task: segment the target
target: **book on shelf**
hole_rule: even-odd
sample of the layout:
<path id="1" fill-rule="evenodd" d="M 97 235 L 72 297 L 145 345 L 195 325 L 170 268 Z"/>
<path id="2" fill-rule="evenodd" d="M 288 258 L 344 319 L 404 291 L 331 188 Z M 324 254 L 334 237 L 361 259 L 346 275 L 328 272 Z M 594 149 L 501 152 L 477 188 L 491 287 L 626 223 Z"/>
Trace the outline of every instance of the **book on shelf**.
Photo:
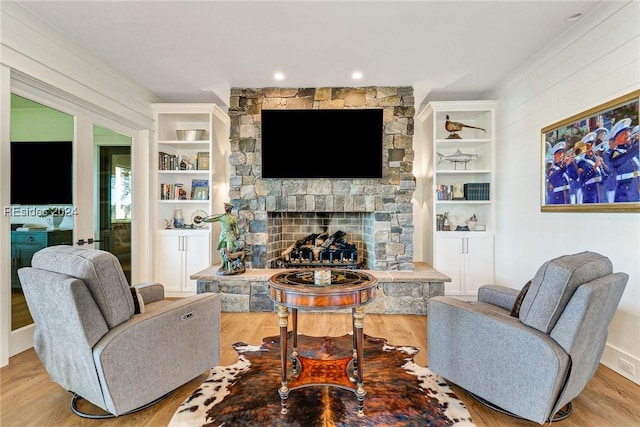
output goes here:
<path id="1" fill-rule="evenodd" d="M 452 198 L 452 186 L 447 185 L 443 184 L 440 184 L 436 186 L 437 200 L 451 200 Z"/>
<path id="2" fill-rule="evenodd" d="M 177 155 L 173 155 L 163 152 L 159 152 L 159 170 L 179 170 L 179 164 Z"/>
<path id="3" fill-rule="evenodd" d="M 199 170 L 209 170 L 210 166 L 210 156 L 209 152 L 198 152 L 196 156 L 196 169 Z"/>
<path id="4" fill-rule="evenodd" d="M 173 184 L 161 183 L 160 186 L 160 199 L 163 200 L 171 200 L 173 199 L 174 191 Z"/>
<path id="5" fill-rule="evenodd" d="M 464 198 L 467 200 L 490 200 L 490 183 L 467 183 L 463 185 Z"/>
<path id="6" fill-rule="evenodd" d="M 191 199 L 196 200 L 209 200 L 209 183 L 208 179 L 193 179 L 191 189 Z"/>

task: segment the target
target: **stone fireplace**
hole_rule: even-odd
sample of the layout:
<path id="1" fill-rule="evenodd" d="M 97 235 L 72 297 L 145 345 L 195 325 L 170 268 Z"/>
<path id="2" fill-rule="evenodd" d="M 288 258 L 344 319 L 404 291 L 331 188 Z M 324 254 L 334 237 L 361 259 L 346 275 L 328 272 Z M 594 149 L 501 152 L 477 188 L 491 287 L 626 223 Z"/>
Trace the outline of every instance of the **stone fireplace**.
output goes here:
<path id="1" fill-rule="evenodd" d="M 412 199 L 416 181 L 412 173 L 414 154 L 413 148 L 414 108 L 413 88 L 408 87 L 367 87 L 363 88 L 266 88 L 259 89 L 233 88 L 231 92 L 229 115 L 231 119 L 230 188 L 230 199 L 240 220 L 242 232 L 241 239 L 252 249 L 246 263 L 247 268 L 265 268 L 289 245 L 304 234 L 341 231 L 347 232 L 347 239 L 357 245 L 359 256 L 369 270 L 413 270 L 413 218 Z M 261 174 L 261 109 L 382 108 L 384 129 L 383 144 L 383 179 L 262 179 Z M 368 157 L 363 152 L 363 162 Z"/>

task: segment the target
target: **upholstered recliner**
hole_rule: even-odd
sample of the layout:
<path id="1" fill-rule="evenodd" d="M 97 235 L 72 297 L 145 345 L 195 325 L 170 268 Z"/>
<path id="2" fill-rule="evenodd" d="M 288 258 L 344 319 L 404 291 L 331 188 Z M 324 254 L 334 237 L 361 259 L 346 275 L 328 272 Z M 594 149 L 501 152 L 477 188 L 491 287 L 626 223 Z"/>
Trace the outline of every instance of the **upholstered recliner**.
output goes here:
<path id="1" fill-rule="evenodd" d="M 448 297 L 434 297 L 428 302 L 428 360 L 429 368 L 449 381 L 463 388 L 493 408 L 515 416 L 542 424 L 549 420 L 562 419 L 570 414 L 572 400 L 579 395 L 596 371 L 606 343 L 608 328 L 629 278 L 626 273 L 613 273 L 610 259 L 593 252 L 583 252 L 553 259 L 542 265 L 529 284 L 522 291 L 497 285 L 487 285 L 480 287 L 477 302 L 464 302 Z"/>
<path id="2" fill-rule="evenodd" d="M 220 321 L 221 303 L 219 294 L 204 294 L 173 301 L 165 300 L 163 285 L 153 282 L 130 287 L 117 258 L 111 253 L 68 246 L 53 246 L 41 250 L 33 256 L 31 267 L 23 268 L 18 272 L 29 309 L 34 320 L 34 348 L 51 379 L 72 393 L 72 408 L 77 415 L 93 418 L 111 417 L 129 413 L 151 405 L 175 389 L 202 374 L 220 362 Z M 88 401 L 110 414 L 88 414 L 78 410 L 76 403 L 80 397 Z"/>

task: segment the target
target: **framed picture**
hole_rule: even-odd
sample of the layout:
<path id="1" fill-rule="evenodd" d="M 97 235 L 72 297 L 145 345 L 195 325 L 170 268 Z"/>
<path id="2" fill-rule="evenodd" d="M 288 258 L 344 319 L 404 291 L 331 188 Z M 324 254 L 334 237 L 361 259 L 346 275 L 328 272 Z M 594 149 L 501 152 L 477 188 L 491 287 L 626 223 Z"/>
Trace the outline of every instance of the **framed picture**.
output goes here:
<path id="1" fill-rule="evenodd" d="M 209 200 L 209 188 L 207 179 L 192 179 L 192 189 L 191 200 Z"/>
<path id="2" fill-rule="evenodd" d="M 560 211 L 605 212 L 640 212 L 639 102 L 640 98 L 640 90 L 638 90 L 546 127 L 541 130 L 542 145 L 541 186 L 541 211 L 546 212 Z"/>

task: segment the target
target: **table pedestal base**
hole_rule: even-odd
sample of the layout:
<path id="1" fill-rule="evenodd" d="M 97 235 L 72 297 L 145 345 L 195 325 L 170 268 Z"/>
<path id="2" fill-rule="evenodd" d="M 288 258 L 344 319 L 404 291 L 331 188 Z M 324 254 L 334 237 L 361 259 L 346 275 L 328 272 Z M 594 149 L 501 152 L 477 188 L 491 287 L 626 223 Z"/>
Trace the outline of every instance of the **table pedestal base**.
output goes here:
<path id="1" fill-rule="evenodd" d="M 281 413 L 286 414 L 289 391 L 300 388 L 312 386 L 333 386 L 353 391 L 358 401 L 358 417 L 364 417 L 364 398 L 366 394 L 363 384 L 363 340 L 364 312 L 362 307 L 356 307 L 352 309 L 353 315 L 353 356 L 331 360 L 321 360 L 300 356 L 297 347 L 297 309 L 292 309 L 293 316 L 293 336 L 292 351 L 290 356 L 293 373 L 298 376 L 288 381 L 287 374 L 288 366 L 288 325 L 289 311 L 286 306 L 278 306 L 278 312 L 280 331 L 281 370 L 281 386 L 278 391 L 281 399 Z"/>

